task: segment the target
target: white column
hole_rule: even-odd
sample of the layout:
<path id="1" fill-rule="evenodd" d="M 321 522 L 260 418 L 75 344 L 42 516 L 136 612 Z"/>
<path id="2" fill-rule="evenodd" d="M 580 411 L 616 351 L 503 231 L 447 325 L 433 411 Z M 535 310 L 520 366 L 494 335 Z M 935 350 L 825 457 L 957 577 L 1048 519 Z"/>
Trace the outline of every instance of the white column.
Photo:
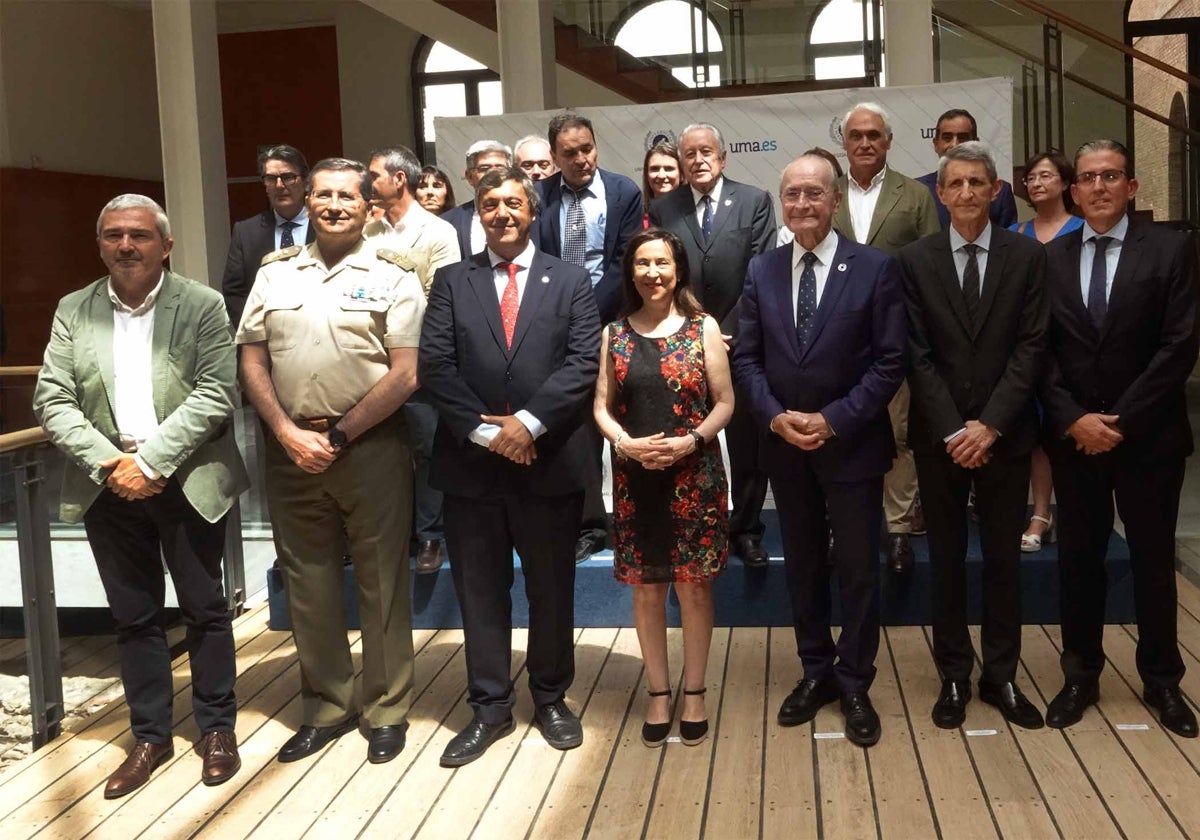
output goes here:
<path id="1" fill-rule="evenodd" d="M 928 84 L 934 81 L 933 67 L 932 6 L 931 0 L 883 0 L 886 85 L 893 86 Z"/>
<path id="2" fill-rule="evenodd" d="M 229 215 L 220 86 L 215 0 L 151 0 L 155 49 L 160 127 L 166 199 L 175 245 L 170 261 L 173 271 L 219 289 L 229 240 Z"/>
<path id="3" fill-rule="evenodd" d="M 545 110 L 557 107 L 555 47 L 551 0 L 523 0 L 517 3 L 510 0 L 496 0 L 498 28 L 499 66 L 503 91 L 503 105 L 506 113 Z"/>

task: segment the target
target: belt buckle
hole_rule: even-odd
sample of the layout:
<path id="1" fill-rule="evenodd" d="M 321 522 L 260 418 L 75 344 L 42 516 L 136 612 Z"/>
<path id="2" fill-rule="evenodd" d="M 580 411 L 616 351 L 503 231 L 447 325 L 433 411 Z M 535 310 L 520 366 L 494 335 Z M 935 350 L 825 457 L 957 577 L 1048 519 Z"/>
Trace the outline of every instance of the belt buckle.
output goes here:
<path id="1" fill-rule="evenodd" d="M 321 432 L 328 432 L 330 425 L 328 418 L 317 418 L 306 422 L 312 431 Z"/>

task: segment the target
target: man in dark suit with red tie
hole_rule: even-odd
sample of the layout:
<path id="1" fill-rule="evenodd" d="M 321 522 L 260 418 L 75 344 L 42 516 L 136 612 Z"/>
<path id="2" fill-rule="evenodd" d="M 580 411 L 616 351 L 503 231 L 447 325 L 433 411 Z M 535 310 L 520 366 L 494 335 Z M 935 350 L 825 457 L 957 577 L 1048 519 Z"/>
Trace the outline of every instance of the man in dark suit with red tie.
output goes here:
<path id="1" fill-rule="evenodd" d="M 1198 347 L 1197 267 L 1195 250 L 1183 233 L 1131 220 L 1126 211 L 1139 187 L 1127 149 L 1113 140 L 1087 142 L 1076 154 L 1072 195 L 1086 222 L 1080 230 L 1047 245 L 1050 310 L 1050 365 L 1042 396 L 1046 409 L 1046 448 L 1053 470 L 1058 507 L 1063 688 L 1048 706 L 1047 724 L 1058 729 L 1078 722 L 1099 696 L 1099 677 L 1104 666 L 1103 629 L 1107 583 L 1105 560 L 1116 508 L 1124 525 L 1133 576 L 1138 633 L 1136 662 L 1145 701 L 1158 712 L 1162 726 L 1183 737 L 1197 737 L 1197 720 L 1179 688 L 1185 669 L 1178 645 L 1175 566 L 1175 532 L 1186 457 L 1194 451 L 1184 386 L 1196 363 Z"/>
<path id="2" fill-rule="evenodd" d="M 803 677 L 778 710 L 778 723 L 788 727 L 811 721 L 821 707 L 840 698 L 849 740 L 866 747 L 879 741 L 880 721 L 868 697 L 879 640 L 880 530 L 874 526 L 882 517 L 883 476 L 891 466 L 896 451 L 887 408 L 904 376 L 905 322 L 903 300 L 894 260 L 877 250 L 848 240 L 832 230 L 832 220 L 840 198 L 832 165 L 822 157 L 804 154 L 784 170 L 780 191 L 785 221 L 796 240 L 750 260 L 741 306 L 734 366 L 736 378 L 766 436 L 763 455 L 781 522 L 787 580 Z M 831 577 L 835 571 L 839 580 L 842 631 L 835 644 L 831 634 Z M 835 537 L 830 559 L 829 528 Z"/>
<path id="3" fill-rule="evenodd" d="M 898 253 L 908 310 L 910 410 L 907 439 L 914 453 L 928 529 L 932 580 L 933 654 L 943 685 L 930 716 L 937 727 L 953 729 L 964 723 L 975 656 L 967 621 L 968 494 L 974 485 L 983 562 L 980 699 L 998 708 L 1007 721 L 1030 730 L 1043 727 L 1042 713 L 1026 699 L 1015 683 L 1021 646 L 1020 536 L 1025 520 L 1031 453 L 1038 439 L 1034 394 L 1045 351 L 1044 250 L 1033 240 L 997 226 L 989 220 L 989 206 L 1001 188 L 993 156 L 985 144 L 970 140 L 946 150 L 938 165 L 938 192 L 950 213 L 951 227 L 906 246 Z"/>
<path id="4" fill-rule="evenodd" d="M 586 426 L 599 365 L 600 328 L 588 272 L 538 251 L 529 238 L 540 204 L 532 182 L 517 167 L 486 173 L 476 189 L 477 210 L 487 238 L 486 250 L 436 272 L 424 320 L 419 355 L 419 379 L 441 414 L 433 449 L 431 484 L 444 492 L 444 522 L 449 560 L 463 618 L 472 722 L 446 745 L 441 765 L 455 768 L 479 758 L 493 742 L 513 731 L 514 686 L 511 677 L 511 598 L 514 548 L 521 558 L 530 615 L 527 668 L 535 708 L 533 721 L 553 748 L 570 749 L 582 743 L 582 725 L 563 700 L 574 674 L 573 641 L 574 549 L 582 515 L 585 466 L 594 455 Z"/>
<path id="5" fill-rule="evenodd" d="M 270 206 L 267 210 L 234 224 L 222 282 L 222 289 L 232 326 L 236 330 L 263 258 L 274 250 L 313 242 L 315 232 L 309 223 L 304 200 L 309 167 L 303 154 L 293 146 L 282 144 L 268 148 L 258 157 L 258 175 L 263 185 Z"/>

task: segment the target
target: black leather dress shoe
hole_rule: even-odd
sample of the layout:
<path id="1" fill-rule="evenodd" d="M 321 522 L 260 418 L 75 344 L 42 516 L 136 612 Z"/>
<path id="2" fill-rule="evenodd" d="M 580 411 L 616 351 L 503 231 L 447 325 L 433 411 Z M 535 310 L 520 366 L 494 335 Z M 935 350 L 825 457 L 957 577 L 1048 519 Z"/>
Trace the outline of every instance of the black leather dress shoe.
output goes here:
<path id="1" fill-rule="evenodd" d="M 1079 723 L 1087 707 L 1098 702 L 1099 696 L 1098 685 L 1094 683 L 1067 683 L 1049 703 L 1045 720 L 1047 725 L 1053 728 L 1063 728 Z"/>
<path id="2" fill-rule="evenodd" d="M 298 732 L 285 742 L 277 756 L 279 762 L 286 763 L 298 760 L 312 755 L 342 735 L 355 729 L 358 724 L 358 715 L 355 715 L 343 723 L 327 727 L 301 726 Z"/>
<path id="3" fill-rule="evenodd" d="M 478 720 L 474 720 L 449 742 L 440 759 L 440 765 L 444 767 L 458 767 L 469 763 L 481 757 L 494 742 L 511 733 L 515 727 L 512 717 L 499 723 L 488 724 Z"/>
<path id="4" fill-rule="evenodd" d="M 1159 687 L 1145 686 L 1143 694 L 1143 698 L 1150 706 L 1158 711 L 1160 723 L 1167 729 L 1181 737 L 1194 738 L 1198 736 L 1197 719 L 1178 687 Z"/>
<path id="5" fill-rule="evenodd" d="M 743 565 L 753 568 L 762 568 L 767 566 L 769 561 L 769 555 L 762 547 L 759 539 L 747 536 L 741 536 L 734 539 L 733 551 L 741 558 Z"/>
<path id="6" fill-rule="evenodd" d="M 938 727 L 944 729 L 955 729 L 962 725 L 965 720 L 966 707 L 971 697 L 971 690 L 969 681 L 947 679 L 943 681 L 939 696 L 932 709 L 931 717 L 934 724 Z"/>
<path id="7" fill-rule="evenodd" d="M 998 709 L 1006 720 L 1015 725 L 1027 729 L 1041 729 L 1044 725 L 1044 721 L 1041 713 L 1022 693 L 1013 682 L 996 685 L 981 680 L 978 685 L 980 699 Z"/>
<path id="8" fill-rule="evenodd" d="M 903 574 L 911 572 L 915 564 L 915 558 L 911 547 L 910 538 L 907 533 L 888 533 L 888 561 L 889 567 L 894 573 Z"/>
<path id="9" fill-rule="evenodd" d="M 576 564 L 582 563 L 591 557 L 591 555 L 598 552 L 604 548 L 602 542 L 591 536 L 580 536 L 576 542 L 575 557 Z"/>
<path id="10" fill-rule="evenodd" d="M 534 724 L 542 733 L 547 743 L 556 749 L 567 750 L 580 746 L 583 739 L 581 722 L 562 700 L 537 707 L 534 714 Z"/>
<path id="11" fill-rule="evenodd" d="M 427 540 L 421 542 L 417 552 L 415 565 L 417 574 L 429 574 L 436 573 L 443 563 L 442 540 Z"/>
<path id="12" fill-rule="evenodd" d="M 831 678 L 826 680 L 806 679 L 798 682 L 792 692 L 786 697 L 779 710 L 777 719 L 780 726 L 794 726 L 809 722 L 814 718 L 820 708 L 838 699 L 841 694 Z"/>
<path id="13" fill-rule="evenodd" d="M 841 708 L 845 718 L 845 736 L 853 743 L 860 746 L 871 746 L 877 743 L 881 735 L 881 727 L 880 720 L 866 692 L 842 696 Z"/>
<path id="14" fill-rule="evenodd" d="M 368 759 L 370 763 L 385 763 L 395 758 L 404 748 L 406 741 L 407 723 L 403 724 L 370 728 L 368 743 Z"/>

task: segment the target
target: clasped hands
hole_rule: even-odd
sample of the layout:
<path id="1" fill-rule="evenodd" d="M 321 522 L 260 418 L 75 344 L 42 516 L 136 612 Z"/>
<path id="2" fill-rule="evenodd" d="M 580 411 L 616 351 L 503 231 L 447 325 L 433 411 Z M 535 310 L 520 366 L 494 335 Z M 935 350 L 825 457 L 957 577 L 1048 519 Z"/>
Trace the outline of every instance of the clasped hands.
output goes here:
<path id="1" fill-rule="evenodd" d="M 696 450 L 697 441 L 690 435 L 668 437 L 662 432 L 639 438 L 627 438 L 621 441 L 620 451 L 624 456 L 635 460 L 648 470 L 660 470 L 667 469 L 685 456 Z"/>
<path id="2" fill-rule="evenodd" d="M 833 431 L 820 412 L 809 413 L 787 410 L 771 419 L 770 429 L 782 438 L 787 443 L 806 451 L 818 450 L 833 435 Z"/>
<path id="3" fill-rule="evenodd" d="M 106 486 L 119 497 L 126 500 L 142 500 L 158 494 L 165 488 L 168 480 L 164 477 L 153 479 L 148 478 L 138 465 L 132 454 L 124 454 L 100 462 L 99 467 L 112 470 L 105 480 Z"/>
<path id="4" fill-rule="evenodd" d="M 514 415 L 495 416 L 491 415 L 481 415 L 482 421 L 499 427 L 499 431 L 491 441 L 488 447 L 489 450 L 520 465 L 529 466 L 537 457 L 535 440 L 523 422 Z"/>
<path id="5" fill-rule="evenodd" d="M 279 436 L 279 441 L 294 464 L 310 474 L 319 474 L 327 470 L 336 458 L 337 453 L 330 443 L 326 432 L 318 432 L 293 425 Z"/>
<path id="6" fill-rule="evenodd" d="M 966 469 L 975 469 L 987 463 L 990 459 L 990 448 L 999 436 L 995 429 L 977 420 L 967 420 L 964 425 L 964 431 L 952 438 L 946 445 L 946 451 L 956 464 Z"/>
<path id="7" fill-rule="evenodd" d="M 1088 455 L 1100 454 L 1111 450 L 1123 441 L 1123 436 L 1116 425 L 1119 420 L 1119 415 L 1110 415 L 1095 413 L 1090 413 L 1082 416 L 1069 427 L 1067 432 L 1075 441 L 1076 449 Z"/>

